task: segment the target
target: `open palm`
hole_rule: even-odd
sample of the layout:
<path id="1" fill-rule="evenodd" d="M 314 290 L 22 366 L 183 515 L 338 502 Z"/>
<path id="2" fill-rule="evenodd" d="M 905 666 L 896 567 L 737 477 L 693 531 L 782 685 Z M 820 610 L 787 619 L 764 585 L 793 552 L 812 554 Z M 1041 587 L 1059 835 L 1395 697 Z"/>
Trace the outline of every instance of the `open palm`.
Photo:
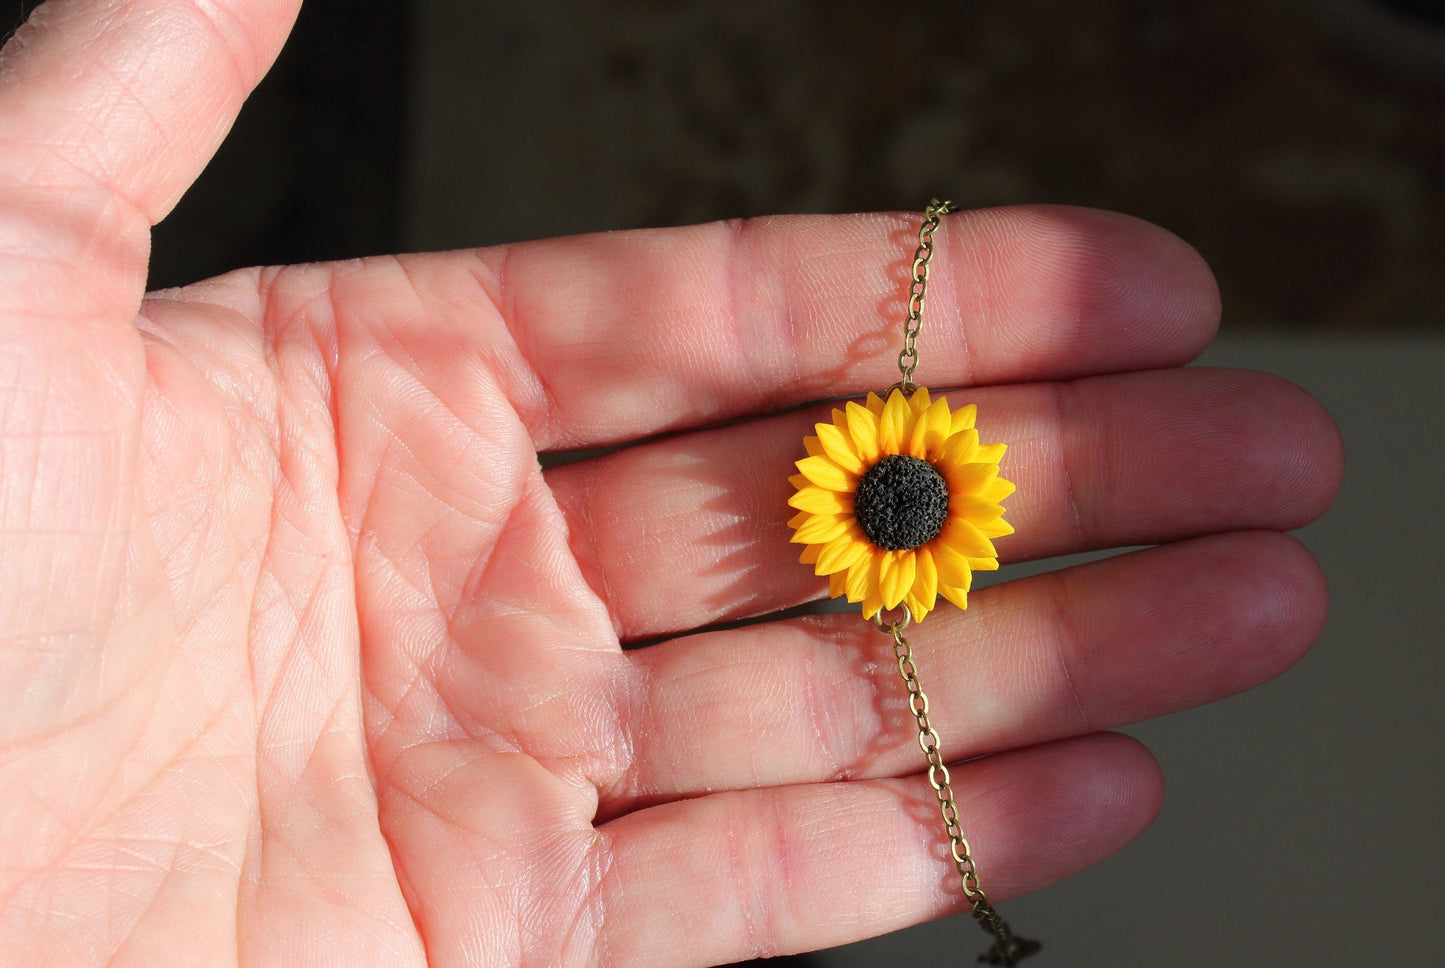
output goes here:
<path id="1" fill-rule="evenodd" d="M 817 411 L 788 408 L 888 385 L 908 217 L 795 218 L 563 240 L 491 250 L 240 273 L 144 298 L 149 233 L 201 167 L 286 34 L 294 0 L 51 0 L 6 50 L 0 86 L 0 788 L 0 964 L 684 966 L 843 943 L 956 909 L 936 815 L 891 665 L 890 640 L 852 614 L 694 631 L 815 598 L 824 590 L 788 545 L 787 475 Z M 979 592 L 967 613 L 941 609 L 916 636 L 920 662 L 955 778 L 965 828 L 995 900 L 1045 885 L 1109 854 L 1149 823 L 1161 795 L 1155 764 L 1134 742 L 1098 731 L 1246 689 L 1290 664 L 1319 631 L 1325 593 L 1311 559 L 1280 530 L 1310 521 L 1332 498 L 1341 462 L 1332 425 L 1310 398 L 1260 374 L 1176 370 L 1211 338 L 1218 310 L 1210 276 L 1188 248 L 1156 228 L 1099 212 L 1023 208 L 951 217 L 941 232 L 921 376 L 978 407 L 988 438 L 1011 442 L 1005 473 L 1017 483 L 1005 560 L 1168 541 L 1142 553 Z M 542 471 L 536 454 L 643 441 Z"/>

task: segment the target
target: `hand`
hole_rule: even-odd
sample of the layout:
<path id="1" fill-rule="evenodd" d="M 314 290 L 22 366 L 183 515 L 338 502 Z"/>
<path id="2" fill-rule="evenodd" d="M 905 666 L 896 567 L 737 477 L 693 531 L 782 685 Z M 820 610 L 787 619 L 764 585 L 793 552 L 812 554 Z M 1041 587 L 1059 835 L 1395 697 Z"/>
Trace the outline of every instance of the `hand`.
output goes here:
<path id="1" fill-rule="evenodd" d="M 199 170 L 287 32 L 295 0 L 212 3 L 52 0 L 6 49 L 0 88 L 0 327 L 4 372 L 0 466 L 0 963 L 699 966 L 839 944 L 960 908 L 886 638 L 853 613 L 689 633 L 818 597 L 824 590 L 788 544 L 787 475 L 818 409 L 786 409 L 889 384 L 912 216 L 785 218 L 320 266 L 254 270 L 143 298 L 149 232 Z M 1309 646 L 1321 624 L 1325 591 L 1309 554 L 1277 531 L 1307 523 L 1332 499 L 1342 463 L 1333 424 L 1300 390 L 1260 374 L 1174 369 L 1205 347 L 1218 319 L 1215 287 L 1197 256 L 1167 233 L 1124 217 L 1058 208 L 952 215 L 940 233 L 919 376 L 978 406 L 987 438 L 1009 442 L 1012 536 L 998 542 L 1005 560 L 1164 541 L 1163 547 L 978 592 L 966 613 L 943 606 L 914 637 L 944 748 L 955 759 L 960 811 L 989 895 L 998 901 L 1055 881 L 1113 852 L 1148 824 L 1161 797 L 1157 766 L 1138 744 L 1101 730 L 1232 694 L 1283 670 Z M 543 472 L 537 452 L 632 444 Z"/>

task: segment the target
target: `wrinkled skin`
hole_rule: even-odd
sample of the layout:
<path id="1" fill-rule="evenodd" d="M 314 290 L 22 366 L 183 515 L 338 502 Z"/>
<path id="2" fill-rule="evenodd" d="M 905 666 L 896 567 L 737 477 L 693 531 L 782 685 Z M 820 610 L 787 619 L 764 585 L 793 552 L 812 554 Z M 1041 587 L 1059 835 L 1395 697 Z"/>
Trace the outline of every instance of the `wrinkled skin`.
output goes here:
<path id="1" fill-rule="evenodd" d="M 913 215 L 785 218 L 320 266 L 242 271 L 180 290 L 144 295 L 149 234 L 204 164 L 290 28 L 293 0 L 51 0 L 6 48 L 0 85 L 0 791 L 0 964 L 686 966 L 841 944 L 960 908 L 884 638 L 853 614 L 692 631 L 818 597 L 824 589 L 787 544 L 787 477 L 817 408 L 789 407 L 887 386 Z M 1324 587 L 1309 554 L 1282 533 L 1321 514 L 1339 482 L 1341 451 L 1330 419 L 1300 390 L 1260 374 L 1177 369 L 1211 339 L 1219 309 L 1210 274 L 1189 248 L 1161 230 L 1120 216 L 1066 209 L 1015 209 L 950 216 L 940 234 L 919 376 L 978 408 L 988 438 L 1011 442 L 1004 473 L 1018 484 L 1003 561 L 1137 543 L 1161 547 L 976 592 L 967 613 L 944 607 L 913 635 L 938 730 L 956 767 L 960 807 L 987 888 L 998 901 L 1052 882 L 1110 854 L 1147 826 L 1162 796 L 1156 764 L 1135 742 L 1102 730 L 1236 693 L 1281 671 L 1308 648 L 1323 621 Z M 647 441 L 542 472 L 538 452 Z"/>

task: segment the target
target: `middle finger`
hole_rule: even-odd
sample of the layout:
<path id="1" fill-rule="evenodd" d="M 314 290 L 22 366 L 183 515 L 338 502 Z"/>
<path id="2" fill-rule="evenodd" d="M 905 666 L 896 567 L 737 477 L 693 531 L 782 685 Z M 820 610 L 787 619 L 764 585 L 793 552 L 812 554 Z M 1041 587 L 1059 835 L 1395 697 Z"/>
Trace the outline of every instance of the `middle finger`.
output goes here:
<path id="1" fill-rule="evenodd" d="M 996 542 L 1002 561 L 1025 560 L 1092 549 L 1150 543 L 1227 530 L 1295 528 L 1321 514 L 1338 484 L 1328 469 L 1339 440 L 1327 413 L 1306 393 L 1278 378 L 1252 372 L 1188 369 L 1092 377 L 1069 383 L 987 388 L 949 394 L 951 404 L 978 403 L 981 440 L 1009 444 L 1000 472 L 1019 488 L 1004 504 L 1015 533 Z M 803 456 L 802 439 L 828 410 L 791 414 L 658 440 L 549 470 L 547 478 L 567 519 L 573 550 L 592 586 L 607 604 L 623 641 L 663 635 L 790 606 L 825 595 L 826 582 L 800 563 L 788 529 L 791 462 Z"/>

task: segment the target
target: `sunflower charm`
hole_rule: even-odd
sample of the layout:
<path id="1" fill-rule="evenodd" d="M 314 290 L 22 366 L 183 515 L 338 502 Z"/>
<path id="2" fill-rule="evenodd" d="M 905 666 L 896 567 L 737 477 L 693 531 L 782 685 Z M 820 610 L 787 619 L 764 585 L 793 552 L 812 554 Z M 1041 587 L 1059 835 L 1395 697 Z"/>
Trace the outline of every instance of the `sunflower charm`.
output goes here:
<path id="1" fill-rule="evenodd" d="M 973 404 L 951 412 L 945 397 L 931 398 L 928 389 L 919 386 L 910 396 L 895 387 L 885 401 L 871 392 L 863 405 L 853 401 L 832 412 L 832 422 L 815 424 L 816 435 L 803 440 L 809 456 L 795 463 L 799 473 L 789 478 L 797 490 L 787 503 L 798 512 L 787 524 L 796 531 L 790 541 L 804 545 L 800 560 L 829 579 L 830 595 L 862 603 L 863 616 L 871 620 L 882 610 L 905 605 L 913 622 L 919 622 L 935 607 L 937 595 L 965 609 L 973 571 L 998 569 L 997 555 L 991 540 L 1014 531 L 1004 520 L 1002 502 L 1016 487 L 997 475 L 1005 444 L 979 444 Z"/>

